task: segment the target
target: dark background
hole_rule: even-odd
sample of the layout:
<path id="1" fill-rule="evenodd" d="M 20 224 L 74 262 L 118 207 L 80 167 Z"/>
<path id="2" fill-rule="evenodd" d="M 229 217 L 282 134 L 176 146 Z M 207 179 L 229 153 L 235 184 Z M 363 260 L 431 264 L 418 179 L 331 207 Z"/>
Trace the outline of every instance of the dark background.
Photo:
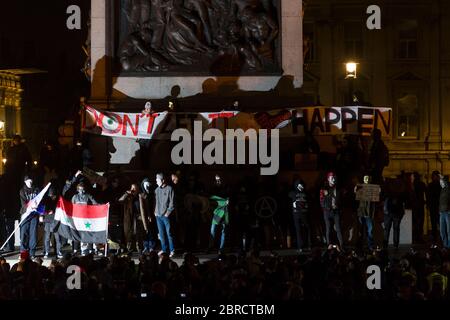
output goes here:
<path id="1" fill-rule="evenodd" d="M 48 109 L 49 123 L 46 136 L 56 137 L 58 125 L 64 123 L 64 119 L 75 119 L 79 104 L 79 96 L 89 96 L 90 85 L 82 71 L 85 59 L 82 46 L 85 42 L 88 31 L 87 23 L 90 9 L 90 0 L 41 0 L 37 1 L 23 0 L 2 0 L 0 4 L 0 69 L 37 68 L 49 72 L 41 79 L 39 88 L 41 99 L 29 98 L 31 104 L 41 104 L 33 107 Z M 81 30 L 68 30 L 65 22 L 70 15 L 66 13 L 67 7 L 75 4 L 81 7 Z M 27 108 L 26 101 L 23 109 Z"/>

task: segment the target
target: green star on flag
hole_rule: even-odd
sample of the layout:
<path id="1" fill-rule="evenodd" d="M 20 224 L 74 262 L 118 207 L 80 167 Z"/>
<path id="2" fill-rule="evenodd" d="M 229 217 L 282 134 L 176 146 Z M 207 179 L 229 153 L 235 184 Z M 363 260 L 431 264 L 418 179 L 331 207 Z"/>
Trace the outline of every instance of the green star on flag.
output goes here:
<path id="1" fill-rule="evenodd" d="M 90 222 L 86 222 L 85 225 L 86 228 L 89 229 L 91 228 L 91 223 Z"/>

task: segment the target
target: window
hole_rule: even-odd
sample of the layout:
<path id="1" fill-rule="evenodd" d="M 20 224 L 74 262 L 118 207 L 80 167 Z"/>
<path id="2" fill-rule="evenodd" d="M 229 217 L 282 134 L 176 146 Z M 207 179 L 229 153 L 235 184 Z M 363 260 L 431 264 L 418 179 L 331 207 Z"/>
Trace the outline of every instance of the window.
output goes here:
<path id="1" fill-rule="evenodd" d="M 310 62 L 315 60 L 315 54 L 316 56 L 315 47 L 314 28 L 314 24 L 312 23 L 305 23 L 303 26 L 303 45 L 304 61 L 306 62 Z"/>
<path id="2" fill-rule="evenodd" d="M 417 58 L 417 20 L 401 20 L 399 27 L 399 59 L 413 59 Z"/>
<path id="3" fill-rule="evenodd" d="M 345 56 L 346 59 L 359 59 L 363 58 L 363 40 L 362 25 L 366 25 L 359 22 L 346 22 L 344 25 L 344 34 Z"/>
<path id="4" fill-rule="evenodd" d="M 397 136 L 400 138 L 418 138 L 419 130 L 419 111 L 418 100 L 417 95 L 407 93 L 397 100 L 397 125 L 398 123 L 397 132 Z"/>

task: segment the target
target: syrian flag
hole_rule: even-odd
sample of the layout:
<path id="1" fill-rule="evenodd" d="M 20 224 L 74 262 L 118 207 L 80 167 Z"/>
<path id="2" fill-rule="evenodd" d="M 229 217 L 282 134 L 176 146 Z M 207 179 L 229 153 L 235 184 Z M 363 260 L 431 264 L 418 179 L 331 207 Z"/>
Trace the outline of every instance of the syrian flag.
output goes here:
<path id="1" fill-rule="evenodd" d="M 57 206 L 55 213 L 55 220 L 60 222 L 56 232 L 65 238 L 86 243 L 106 243 L 107 239 L 107 232 L 109 209 L 109 203 L 104 205 L 96 205 L 74 204 L 60 197 Z"/>

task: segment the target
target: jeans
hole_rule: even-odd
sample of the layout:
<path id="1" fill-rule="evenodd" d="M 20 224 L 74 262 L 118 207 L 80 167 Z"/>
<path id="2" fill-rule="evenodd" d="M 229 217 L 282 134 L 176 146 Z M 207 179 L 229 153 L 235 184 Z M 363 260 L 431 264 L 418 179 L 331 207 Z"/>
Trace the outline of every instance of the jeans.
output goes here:
<path id="1" fill-rule="evenodd" d="M 401 219 L 403 218 L 403 215 L 399 216 L 400 215 L 385 214 L 384 217 L 384 245 L 386 249 L 388 247 L 390 232 L 391 226 L 393 226 L 393 238 L 394 248 L 398 248 L 399 244 L 400 228 Z"/>
<path id="2" fill-rule="evenodd" d="M 140 250 L 149 251 L 155 249 L 156 245 L 153 229 L 151 224 L 147 225 L 148 231 L 145 231 L 144 227 L 141 221 L 138 222 L 137 230 L 137 234 L 136 236 L 138 244 Z"/>
<path id="3" fill-rule="evenodd" d="M 221 226 L 222 230 L 221 231 L 220 244 L 219 249 L 222 250 L 224 249 L 226 237 L 227 225 L 222 223 L 223 224 L 212 224 L 210 233 L 211 235 L 211 242 L 210 247 L 211 249 L 214 245 L 217 231 L 218 231 L 218 227 Z"/>
<path id="4" fill-rule="evenodd" d="M 21 239 L 20 250 L 23 251 L 29 251 L 30 256 L 34 256 L 36 251 L 37 239 L 37 230 L 39 219 L 35 213 L 31 213 L 20 226 L 20 241 Z"/>
<path id="5" fill-rule="evenodd" d="M 166 253 L 167 253 L 167 240 L 168 242 L 170 252 L 172 252 L 175 250 L 174 247 L 173 239 L 171 231 L 171 226 L 169 217 L 161 216 L 157 216 L 156 218 L 158 230 L 160 238 L 161 244 L 161 250 Z"/>
<path id="6" fill-rule="evenodd" d="M 343 248 L 343 240 L 340 223 L 340 217 L 339 210 L 330 210 L 324 209 L 324 217 L 326 229 L 326 237 L 327 245 L 331 244 L 330 243 L 330 237 L 331 227 L 330 220 L 333 220 L 336 231 L 337 237 L 341 248 Z"/>
<path id="7" fill-rule="evenodd" d="M 50 244 L 51 236 L 52 232 L 46 231 L 45 230 L 44 239 L 44 249 L 46 253 L 50 253 Z M 61 252 L 61 240 L 62 240 L 58 233 L 54 233 L 53 232 L 56 246 L 56 254 L 60 254 Z"/>
<path id="8" fill-rule="evenodd" d="M 369 249 L 372 249 L 374 244 L 373 232 L 373 228 L 374 224 L 373 219 L 370 217 L 359 217 L 359 220 L 361 224 L 363 231 L 366 227 L 367 229 L 367 237 L 368 245 Z"/>
<path id="9" fill-rule="evenodd" d="M 450 212 L 440 212 L 440 231 L 443 244 L 443 248 L 444 247 L 448 249 L 450 248 Z"/>

